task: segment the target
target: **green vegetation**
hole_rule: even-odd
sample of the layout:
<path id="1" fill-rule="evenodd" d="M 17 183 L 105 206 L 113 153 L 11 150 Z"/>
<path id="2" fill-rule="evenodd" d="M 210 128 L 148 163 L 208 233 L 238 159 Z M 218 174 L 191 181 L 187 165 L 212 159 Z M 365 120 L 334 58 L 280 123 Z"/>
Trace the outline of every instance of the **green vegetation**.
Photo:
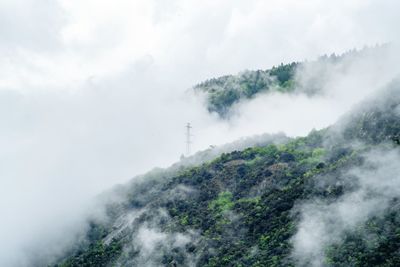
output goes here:
<path id="1" fill-rule="evenodd" d="M 231 75 L 205 81 L 195 86 L 195 90 L 203 92 L 207 94 L 208 106 L 208 111 L 218 113 L 221 117 L 228 116 L 231 106 L 242 99 L 248 99 L 252 98 L 261 92 L 265 92 L 275 90 L 282 93 L 287 93 L 294 90 L 294 76 L 298 63 L 294 62 L 286 65 L 282 64 L 269 70 L 245 71 L 235 76 Z"/>
<path id="2" fill-rule="evenodd" d="M 100 241 L 98 241 L 95 243 L 90 245 L 85 251 L 81 252 L 78 257 L 71 257 L 59 264 L 54 266 L 65 267 L 84 267 L 101 266 L 105 266 L 111 261 L 115 260 L 119 256 L 122 251 L 122 245 L 115 241 L 112 242 L 108 245 L 106 245 Z"/>
<path id="3" fill-rule="evenodd" d="M 335 65 L 340 66 L 340 64 L 356 58 L 361 58 L 372 53 L 386 53 L 387 45 L 373 47 L 367 47 L 360 50 L 351 50 L 340 55 L 330 54 L 332 55 L 324 55 L 315 61 L 307 62 L 294 62 L 287 64 L 281 64 L 266 70 L 256 70 L 252 71 L 248 70 L 235 75 L 228 75 L 216 78 L 209 79 L 194 86 L 194 91 L 205 93 L 207 100 L 207 108 L 209 112 L 215 112 L 222 118 L 229 118 L 231 109 L 234 104 L 257 97 L 260 93 L 277 92 L 284 94 L 288 94 L 296 92 L 306 93 L 310 95 L 318 94 L 321 90 L 322 85 L 320 81 L 324 79 L 324 75 L 330 74 L 321 70 L 314 73 L 315 77 L 311 77 L 310 81 L 303 85 L 304 81 L 299 82 L 296 78 L 296 74 L 299 70 L 306 69 L 309 65 L 313 69 L 313 64 Z"/>
<path id="4" fill-rule="evenodd" d="M 213 201 L 212 200 L 209 204 L 209 209 L 215 212 L 220 213 L 225 212 L 231 210 L 234 204 L 232 201 L 232 193 L 231 193 L 227 191 L 225 192 L 221 192 L 218 196 L 218 198 Z"/>
<path id="5" fill-rule="evenodd" d="M 299 63 L 292 62 L 292 63 L 283 65 L 285 64 L 281 63 L 281 65 L 280 65 L 276 67 L 275 66 L 270 70 L 270 74 L 271 76 L 275 76 L 278 81 L 280 86 L 284 88 L 290 88 L 292 85 L 296 69 Z"/>

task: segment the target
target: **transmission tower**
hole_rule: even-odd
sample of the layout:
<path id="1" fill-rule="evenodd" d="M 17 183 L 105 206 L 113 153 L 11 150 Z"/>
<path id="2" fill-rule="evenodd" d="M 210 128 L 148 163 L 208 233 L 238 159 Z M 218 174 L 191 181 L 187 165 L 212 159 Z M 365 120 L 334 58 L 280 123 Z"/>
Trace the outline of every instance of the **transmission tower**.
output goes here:
<path id="1" fill-rule="evenodd" d="M 189 156 L 191 152 L 191 135 L 192 137 L 191 133 L 191 129 L 192 127 L 190 123 L 187 123 L 186 126 L 186 155 Z"/>

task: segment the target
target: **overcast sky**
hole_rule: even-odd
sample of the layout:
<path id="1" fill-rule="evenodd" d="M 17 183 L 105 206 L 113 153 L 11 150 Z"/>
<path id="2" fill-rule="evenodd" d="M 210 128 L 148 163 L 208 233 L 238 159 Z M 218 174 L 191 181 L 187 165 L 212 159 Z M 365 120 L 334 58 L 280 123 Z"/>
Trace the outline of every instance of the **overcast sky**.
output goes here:
<path id="1" fill-rule="evenodd" d="M 156 166 L 166 166 L 176 161 L 184 150 L 184 125 L 188 120 L 194 124 L 194 140 L 196 149 L 233 140 L 242 136 L 271 132 L 284 131 L 291 135 L 305 134 L 313 128 L 320 128 L 335 121 L 338 114 L 331 111 L 338 108 L 333 102 L 310 103 L 308 99 L 270 98 L 267 103 L 271 106 L 279 102 L 281 109 L 263 125 L 254 117 L 267 116 L 271 109 L 248 107 L 243 108 L 245 116 L 232 123 L 223 123 L 208 114 L 200 102 L 192 98 L 186 89 L 205 79 L 249 69 L 266 69 L 277 64 L 316 58 L 321 54 L 341 53 L 350 49 L 396 41 L 398 33 L 400 2 L 388 0 L 299 1 L 295 0 L 220 0 L 189 1 L 185 0 L 158 1 L 152 0 L 1 0 L 0 5 L 0 206 L 1 220 L 0 235 L 0 263 L 15 263 L 16 258 L 40 238 L 54 237 L 65 221 L 60 219 L 71 215 L 89 199 L 103 190 Z M 290 121 L 292 114 L 281 108 L 286 106 L 300 107 L 307 114 L 317 113 L 313 108 L 324 108 L 328 111 L 308 121 Z"/>

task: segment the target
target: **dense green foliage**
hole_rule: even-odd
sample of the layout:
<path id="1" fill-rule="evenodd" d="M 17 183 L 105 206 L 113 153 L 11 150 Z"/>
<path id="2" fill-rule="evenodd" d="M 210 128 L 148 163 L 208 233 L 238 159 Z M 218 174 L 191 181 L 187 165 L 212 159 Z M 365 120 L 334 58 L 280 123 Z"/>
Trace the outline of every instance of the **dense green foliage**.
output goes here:
<path id="1" fill-rule="evenodd" d="M 330 266 L 399 266 L 400 260 L 400 252 L 399 248 L 400 244 L 399 207 L 399 200 L 394 200 L 392 206 L 383 218 L 373 217 L 368 222 L 361 226 L 354 232 L 348 232 L 340 243 L 330 246 L 327 250 L 327 255 L 326 260 Z"/>
<path id="2" fill-rule="evenodd" d="M 207 93 L 207 102 L 209 112 L 216 112 L 222 117 L 230 115 L 228 113 L 232 105 L 243 99 L 249 99 L 261 92 L 271 91 L 273 90 L 281 92 L 291 92 L 294 88 L 294 77 L 296 68 L 299 63 L 292 62 L 294 63 L 284 65 L 282 64 L 269 70 L 245 71 L 235 76 L 233 75 L 225 76 L 208 80 L 195 86 L 195 90 L 201 91 Z"/>
<path id="3" fill-rule="evenodd" d="M 292 89 L 294 77 L 296 69 L 296 68 L 299 63 L 291 62 L 293 63 L 287 64 L 282 64 L 277 67 L 274 66 L 270 71 L 270 76 L 275 76 L 278 81 L 280 86 L 283 88 L 288 89 Z"/>
<path id="4" fill-rule="evenodd" d="M 294 93 L 305 93 L 312 95 L 320 93 L 324 84 L 325 78 L 329 76 L 331 70 L 341 71 L 345 71 L 354 60 L 359 60 L 373 54 L 377 57 L 381 57 L 389 47 L 383 45 L 374 47 L 366 47 L 360 50 L 351 50 L 340 55 L 331 54 L 330 56 L 325 55 L 318 58 L 317 60 L 308 62 L 294 62 L 287 64 L 282 63 L 267 70 L 244 71 L 236 75 L 228 75 L 207 80 L 193 87 L 195 91 L 204 93 L 206 96 L 206 103 L 208 111 L 217 113 L 221 118 L 229 118 L 231 109 L 234 104 L 257 97 L 261 93 L 277 92 L 285 94 Z M 304 77 L 301 79 L 296 79 L 299 77 Z M 299 73 L 306 75 L 297 75 Z"/>

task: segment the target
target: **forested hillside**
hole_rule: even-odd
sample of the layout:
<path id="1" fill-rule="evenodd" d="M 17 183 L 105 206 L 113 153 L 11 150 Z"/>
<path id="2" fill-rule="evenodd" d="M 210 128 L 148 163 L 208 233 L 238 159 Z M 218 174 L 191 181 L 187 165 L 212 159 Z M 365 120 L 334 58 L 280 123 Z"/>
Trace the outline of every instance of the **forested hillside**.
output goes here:
<path id="1" fill-rule="evenodd" d="M 329 55 L 324 55 L 313 61 L 295 62 L 279 65 L 266 70 L 244 71 L 236 75 L 228 75 L 217 78 L 213 78 L 200 83 L 193 87 L 194 91 L 206 95 L 206 104 L 208 111 L 217 113 L 220 117 L 225 119 L 230 117 L 232 107 L 241 101 L 251 100 L 262 93 L 280 93 L 284 94 L 303 93 L 310 95 L 314 95 L 320 93 L 323 88 L 321 82 L 323 82 L 332 70 L 339 71 L 345 70 L 356 61 L 364 59 L 372 55 L 376 57 L 381 57 L 391 47 L 387 45 L 380 45 L 382 46 L 369 47 L 359 50 L 351 50 L 340 55 L 333 54 Z M 303 76 L 309 76 L 305 82 Z M 303 72 L 311 72 L 306 75 Z"/>
<path id="2" fill-rule="evenodd" d="M 297 138 L 281 138 L 275 143 L 273 137 L 261 144 L 221 155 L 196 166 L 181 165 L 170 169 L 151 172 L 113 190 L 120 200 L 107 203 L 107 221 L 92 220 L 85 237 L 56 262 L 46 263 L 55 266 L 324 266 L 400 266 L 400 199 L 398 170 L 400 126 L 400 83 L 397 81 L 379 95 L 357 107 L 331 127 Z M 244 94 L 249 97 L 266 84 L 275 82 L 264 77 L 276 75 L 281 87 L 290 88 L 291 74 L 297 63 L 278 67 L 266 72 L 260 71 L 236 77 L 230 76 L 208 81 L 200 86 L 212 88 L 215 84 L 251 76 L 246 82 L 255 82 L 253 89 L 245 89 Z M 289 76 L 278 77 L 287 71 Z"/>
<path id="3" fill-rule="evenodd" d="M 243 99 L 250 99 L 260 92 L 271 91 L 275 90 L 284 93 L 292 92 L 294 89 L 294 77 L 296 69 L 299 63 L 294 62 L 289 64 L 282 64 L 269 70 L 245 71 L 236 75 L 229 75 L 211 79 L 194 86 L 194 90 L 206 93 L 207 97 L 207 107 L 209 112 L 216 112 L 222 117 L 229 116 L 229 111 L 232 105 Z"/>

